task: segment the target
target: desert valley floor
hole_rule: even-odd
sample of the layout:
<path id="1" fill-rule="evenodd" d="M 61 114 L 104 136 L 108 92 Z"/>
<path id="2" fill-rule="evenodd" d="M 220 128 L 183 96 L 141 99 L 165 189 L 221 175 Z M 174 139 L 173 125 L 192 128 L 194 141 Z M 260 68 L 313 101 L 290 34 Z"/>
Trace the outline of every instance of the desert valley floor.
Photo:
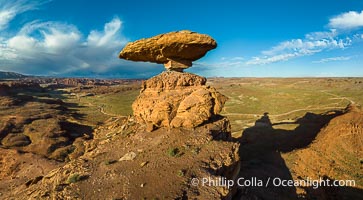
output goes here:
<path id="1" fill-rule="evenodd" d="M 265 178 L 275 176 L 296 180 L 308 177 L 315 179 L 322 178 L 341 180 L 355 180 L 355 187 L 341 187 L 312 189 L 307 187 L 271 188 L 252 187 L 239 189 L 233 193 L 235 199 L 304 199 L 355 199 L 363 197 L 363 111 L 359 105 L 363 105 L 363 78 L 208 78 L 207 85 L 210 85 L 229 98 L 220 114 L 230 120 L 232 137 L 240 146 L 236 147 L 226 142 L 213 145 L 213 141 L 203 142 L 203 138 L 196 142 L 193 135 L 161 129 L 148 134 L 134 134 L 134 125 L 131 119 L 132 112 L 131 105 L 139 93 L 142 80 L 115 80 L 28 78 L 23 80 L 2 80 L 0 84 L 0 199 L 13 199 L 30 196 L 35 193 L 45 198 L 51 198 L 54 193 L 62 193 L 61 197 L 87 199 L 91 198 L 122 199 L 131 199 L 130 194 L 136 195 L 136 199 L 181 199 L 209 191 L 200 191 L 193 193 L 193 189 L 188 186 L 191 177 L 198 173 L 193 166 L 185 167 L 193 159 L 209 159 L 210 155 L 219 154 L 213 149 L 218 147 L 219 151 L 224 148 L 237 152 L 241 162 L 240 170 L 237 176 Z M 168 185 L 169 191 L 153 191 L 150 186 L 158 183 L 156 177 L 167 177 L 176 183 Z M 127 148 L 135 148 L 137 163 L 124 165 L 119 159 L 128 152 Z M 151 148 L 156 148 L 164 142 L 165 148 L 154 152 Z M 136 179 L 131 179 L 129 173 L 135 174 Z M 165 155 L 173 161 L 163 159 Z M 130 187 L 126 192 L 121 188 Z M 141 141 L 135 143 L 135 137 Z M 143 140 L 149 141 L 144 145 Z"/>

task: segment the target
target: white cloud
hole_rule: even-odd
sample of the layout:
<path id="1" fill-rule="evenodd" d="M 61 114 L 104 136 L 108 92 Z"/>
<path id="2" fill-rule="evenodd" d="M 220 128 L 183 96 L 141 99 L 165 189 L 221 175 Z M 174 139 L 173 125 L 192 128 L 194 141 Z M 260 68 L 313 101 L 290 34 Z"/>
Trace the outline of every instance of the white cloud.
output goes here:
<path id="1" fill-rule="evenodd" d="M 337 36 L 338 34 L 337 30 L 335 29 L 331 29 L 330 31 L 316 32 L 309 33 L 305 35 L 305 38 L 309 40 L 318 40 L 326 38 L 333 38 Z"/>
<path id="2" fill-rule="evenodd" d="M 233 62 L 229 61 L 221 62 L 211 63 L 201 62 L 197 62 L 197 61 L 193 63 L 193 66 L 197 66 L 200 65 L 198 66 L 213 67 L 211 68 L 215 67 L 219 68 L 220 67 L 224 67 L 239 66 L 243 65 L 243 62 L 239 61 L 235 61 Z"/>
<path id="3" fill-rule="evenodd" d="M 44 32 L 43 35 L 44 35 L 44 39 L 43 43 L 44 47 L 50 49 L 54 51 L 54 53 L 64 52 L 67 50 L 71 50 L 71 48 L 75 47 L 79 41 L 81 36 L 78 32 L 75 32 L 71 31 L 65 32 L 58 30 L 55 28 L 51 28 L 48 33 Z"/>
<path id="4" fill-rule="evenodd" d="M 231 61 L 238 61 L 246 59 L 243 57 L 237 57 L 239 56 L 230 58 Z"/>
<path id="5" fill-rule="evenodd" d="M 334 57 L 324 58 L 320 60 L 317 61 L 313 61 L 313 63 L 323 63 L 335 61 L 344 61 L 349 60 L 353 57 L 348 57 L 340 56 L 338 57 Z"/>
<path id="6" fill-rule="evenodd" d="M 27 0 L 1 0 L 0 3 L 0 30 L 2 30 L 6 29 L 10 21 L 14 19 L 16 15 L 27 11 L 36 9 L 41 5 L 49 1 L 39 0 L 35 1 Z"/>
<path id="7" fill-rule="evenodd" d="M 262 51 L 260 56 L 254 57 L 246 62 L 247 65 L 260 65 L 272 63 L 282 61 L 286 61 L 293 58 L 304 56 L 311 55 L 324 51 L 328 51 L 334 49 L 343 49 L 362 39 L 363 39 L 363 35 L 358 34 L 354 34 L 348 37 L 341 37 L 342 33 L 342 29 L 352 29 L 356 28 L 363 27 L 363 10 L 359 13 L 354 11 L 350 11 L 337 16 L 330 19 L 328 26 L 331 28 L 330 31 L 314 32 L 306 34 L 304 38 L 288 40 L 281 43 L 273 47 L 268 50 Z M 322 62 L 334 61 L 330 59 L 328 60 L 322 60 Z"/>
<path id="8" fill-rule="evenodd" d="M 268 50 L 262 52 L 262 56 L 254 57 L 245 63 L 248 65 L 260 65 L 272 63 L 282 61 L 286 61 L 292 58 L 297 57 L 303 56 L 310 55 L 326 50 L 337 49 L 342 49 L 352 44 L 351 38 L 339 39 L 335 37 L 337 34 L 335 30 L 331 30 L 330 32 L 315 32 L 306 34 L 304 39 L 295 39 L 287 41 L 282 42 Z"/>
<path id="9" fill-rule="evenodd" d="M 208 62 L 197 62 L 199 61 L 193 62 L 194 69 L 196 68 L 202 70 L 207 67 L 207 68 L 211 68 L 230 67 L 239 67 L 244 65 L 243 59 L 244 60 L 246 60 L 242 57 L 238 57 L 221 57 L 220 60 L 222 61 L 212 62 L 214 63 Z"/>
<path id="10" fill-rule="evenodd" d="M 120 20 L 116 19 L 117 20 L 113 20 L 110 22 L 105 24 L 104 28 L 105 29 L 101 32 L 94 30 L 89 33 L 87 40 L 88 44 L 94 46 L 101 46 L 110 45 L 111 42 L 113 46 L 114 45 L 120 45 L 120 42 L 114 39 L 116 38 L 114 37 L 120 29 L 122 24 L 122 23 Z"/>
<path id="11" fill-rule="evenodd" d="M 363 34 L 359 33 L 357 33 L 353 35 L 352 38 L 353 42 L 362 41 L 363 37 Z"/>
<path id="12" fill-rule="evenodd" d="M 103 31 L 93 30 L 85 38 L 76 26 L 57 22 L 43 22 L 35 21 L 24 25 L 16 35 L 6 39 L 3 38 L 0 42 L 0 60 L 13 70 L 28 73 L 56 74 L 69 73 L 73 71 L 86 70 L 86 71 L 100 73 L 125 63 L 117 58 L 117 54 L 126 43 L 127 39 L 120 32 L 122 23 L 120 19 L 116 17 L 105 24 Z M 40 37 L 36 37 L 33 35 L 40 35 Z"/>
<path id="13" fill-rule="evenodd" d="M 22 52 L 21 51 L 27 52 L 31 52 L 35 47 L 36 49 L 37 42 L 35 39 L 27 36 L 19 35 L 20 36 L 16 36 L 8 40 L 8 46 L 11 50 L 12 49 Z"/>
<path id="14" fill-rule="evenodd" d="M 342 29 L 351 29 L 363 27 L 363 11 L 359 12 L 361 13 L 354 11 L 350 11 L 345 13 L 344 13 L 330 19 L 329 22 L 329 26 L 333 28 Z"/>
<path id="15" fill-rule="evenodd" d="M 51 0 L 0 0 L 0 70 L 13 71 L 29 74 L 46 75 L 77 75 L 82 76 L 109 75 L 112 70 L 112 75 L 119 77 L 125 76 L 133 76 L 137 77 L 150 76 L 162 70 L 162 67 L 155 64 L 145 63 L 135 63 L 128 61 L 118 59 L 118 53 L 128 41 L 121 32 L 122 26 L 122 21 L 117 17 L 107 22 L 101 30 L 92 30 L 88 33 L 81 33 L 76 26 L 68 23 L 50 21 L 46 22 L 39 20 L 32 21 L 22 26 L 18 32 L 14 34 L 8 32 L 11 27 L 11 21 L 18 15 L 27 11 L 38 9 L 40 5 L 48 2 Z"/>
<path id="16" fill-rule="evenodd" d="M 10 11 L 6 10 L 1 10 L 0 13 L 0 30 L 6 28 L 6 27 L 9 22 L 13 17 L 14 16 L 16 15 L 14 14 Z"/>
<path id="17" fill-rule="evenodd" d="M 6 48 L 12 49 L 16 51 L 19 55 L 36 54 L 42 53 L 53 54 L 60 54 L 73 49 L 80 42 L 81 35 L 77 28 L 73 26 L 55 22 L 50 22 L 42 23 L 32 22 L 23 26 L 21 30 L 15 36 L 8 38 Z M 42 37 L 35 37 L 31 36 L 35 33 Z"/>
<path id="18" fill-rule="evenodd" d="M 285 53 L 287 54 L 283 54 L 267 57 L 268 56 L 260 57 L 254 57 L 250 60 L 245 63 L 248 65 L 262 65 L 276 62 L 281 61 L 285 61 L 291 58 L 298 56 L 298 54 L 296 53 Z"/>

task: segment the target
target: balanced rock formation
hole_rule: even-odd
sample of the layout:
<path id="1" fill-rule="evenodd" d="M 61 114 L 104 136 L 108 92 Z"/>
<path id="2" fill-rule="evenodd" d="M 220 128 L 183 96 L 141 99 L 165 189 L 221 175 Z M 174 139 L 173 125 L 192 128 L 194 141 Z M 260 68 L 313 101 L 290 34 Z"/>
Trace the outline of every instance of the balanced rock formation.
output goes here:
<path id="1" fill-rule="evenodd" d="M 221 94 L 214 88 L 206 85 L 206 78 L 189 73 L 183 73 L 182 70 L 191 66 L 191 62 L 204 56 L 206 52 L 216 47 L 216 42 L 210 36 L 189 31 L 180 31 L 160 35 L 147 39 L 140 40 L 127 44 L 125 48 L 121 51 L 119 57 L 136 61 L 146 61 L 160 63 L 164 63 L 167 71 L 160 74 L 143 82 L 141 92 L 132 106 L 136 120 L 142 124 L 146 124 L 149 131 L 159 127 L 184 127 L 191 128 L 196 127 L 212 119 L 218 115 L 227 99 L 228 98 Z"/>
<path id="2" fill-rule="evenodd" d="M 134 42 L 128 43 L 120 53 L 118 58 L 135 61 L 139 61 L 152 62 L 164 65 L 168 70 L 181 71 L 192 66 L 192 62 L 204 56 L 208 51 L 217 47 L 216 41 L 207 35 L 184 30 L 184 31 L 171 32 L 169 33 L 158 35 L 154 37 L 146 39 L 142 39 Z"/>

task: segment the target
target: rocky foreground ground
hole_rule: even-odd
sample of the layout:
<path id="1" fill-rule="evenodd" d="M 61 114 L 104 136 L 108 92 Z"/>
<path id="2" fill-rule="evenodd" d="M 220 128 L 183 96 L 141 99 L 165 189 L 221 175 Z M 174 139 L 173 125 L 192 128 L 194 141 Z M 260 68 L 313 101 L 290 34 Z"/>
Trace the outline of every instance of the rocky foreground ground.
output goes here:
<path id="1" fill-rule="evenodd" d="M 132 119 L 127 121 L 111 121 L 109 126 L 95 130 L 95 138 L 88 144 L 84 155 L 44 174 L 40 173 L 26 184 L 22 184 L 4 193 L 5 197 L 15 196 L 24 198 L 67 199 L 151 199 L 155 198 L 162 199 L 179 199 L 203 197 L 209 199 L 218 199 L 230 197 L 236 192 L 222 187 L 194 187 L 189 184 L 193 177 L 227 177 L 231 179 L 236 178 L 239 171 L 238 154 L 238 144 L 229 141 L 228 133 L 214 135 L 210 133 L 217 129 L 229 128 L 224 119 L 218 120 L 212 125 L 206 125 L 198 128 L 192 132 L 181 129 L 168 130 L 164 127 L 151 133 L 142 131 L 142 127 L 138 127 Z M 37 160 L 42 160 L 38 156 Z"/>

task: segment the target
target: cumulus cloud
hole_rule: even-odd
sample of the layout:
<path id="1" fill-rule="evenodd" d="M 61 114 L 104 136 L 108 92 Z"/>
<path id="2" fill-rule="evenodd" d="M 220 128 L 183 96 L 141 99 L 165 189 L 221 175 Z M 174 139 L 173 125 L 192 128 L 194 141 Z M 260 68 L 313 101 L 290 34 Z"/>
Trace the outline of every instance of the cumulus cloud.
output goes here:
<path id="1" fill-rule="evenodd" d="M 320 60 L 316 61 L 313 61 L 313 63 L 323 63 L 335 61 L 344 61 L 349 60 L 352 58 L 350 57 L 338 56 L 340 57 L 334 57 L 324 58 Z"/>
<path id="2" fill-rule="evenodd" d="M 128 41 L 126 37 L 122 34 L 122 21 L 117 17 L 104 24 L 104 27 L 96 30 L 91 30 L 87 33 L 80 32 L 76 25 L 63 22 L 34 20 L 25 24 L 14 34 L 10 35 L 9 28 L 13 19 L 18 15 L 25 12 L 39 8 L 39 6 L 50 1 L 46 0 L 30 1 L 32 0 L 0 0 L 0 69 L 7 71 L 14 71 L 27 74 L 49 75 L 109 76 L 112 71 L 111 76 L 120 77 L 145 77 L 150 76 L 162 70 L 162 66 L 144 63 L 135 63 L 128 61 L 118 59 L 118 53 Z"/>
<path id="3" fill-rule="evenodd" d="M 91 31 L 87 39 L 88 45 L 95 46 L 106 46 L 110 45 L 111 42 L 113 47 L 115 45 L 120 45 L 120 41 L 115 40 L 114 36 L 117 34 L 121 27 L 122 23 L 118 18 L 116 18 L 110 22 L 105 24 L 104 29 L 102 32 L 100 32 L 96 30 Z"/>
<path id="4" fill-rule="evenodd" d="M 120 19 L 116 17 L 109 22 L 105 24 L 103 31 L 92 30 L 86 39 L 82 39 L 82 34 L 75 26 L 57 22 L 32 22 L 27 24 L 14 36 L 2 42 L 1 50 L 4 51 L 0 59 L 9 61 L 10 68 L 22 71 L 26 68 L 28 73 L 41 71 L 44 73 L 49 73 L 53 74 L 64 73 L 82 68 L 94 71 L 98 71 L 107 70 L 107 67 L 111 67 L 116 64 L 117 53 L 122 46 L 126 43 L 126 39 L 120 34 L 120 29 L 122 23 Z M 40 35 L 40 37 L 35 37 L 32 35 Z"/>
<path id="5" fill-rule="evenodd" d="M 7 48 L 15 50 L 20 57 L 25 56 L 30 56 L 36 54 L 42 53 L 53 54 L 65 53 L 73 48 L 81 40 L 81 35 L 77 28 L 71 25 L 67 25 L 59 23 L 53 22 L 40 23 L 32 22 L 27 24 L 21 29 L 19 33 L 14 36 L 9 38 L 6 43 Z M 41 38 L 37 38 L 30 36 L 34 33 L 37 33 L 41 35 Z"/>
<path id="6" fill-rule="evenodd" d="M 333 28 L 342 29 L 351 29 L 363 27 L 363 9 L 360 13 L 355 11 L 350 11 L 339 15 L 330 19 L 329 22 L 329 26 Z"/>
<path id="7" fill-rule="evenodd" d="M 36 9 L 41 5 L 50 1 L 40 0 L 35 1 L 27 0 L 17 0 L 9 1 L 1 0 L 0 3 L 0 30 L 6 29 L 8 26 L 9 22 L 15 18 L 15 16 L 19 14 L 27 11 Z"/>
<path id="8" fill-rule="evenodd" d="M 332 30 L 329 32 L 315 32 L 306 34 L 304 39 L 295 39 L 287 41 L 282 42 L 268 50 L 262 52 L 262 56 L 254 57 L 245 63 L 248 65 L 256 65 L 267 64 L 281 61 L 285 61 L 295 57 L 310 55 L 326 50 L 337 49 L 342 49 L 352 44 L 352 40 L 349 38 L 340 39 L 335 37 L 337 35 L 336 30 Z"/>
<path id="9" fill-rule="evenodd" d="M 6 70 L 14 71 L 31 74 L 53 75 L 76 74 L 81 76 L 100 75 L 113 71 L 120 77 L 124 73 L 130 73 L 127 75 L 142 76 L 150 76 L 153 70 L 160 70 L 156 68 L 145 67 L 145 64 L 124 61 L 117 58 L 118 53 L 128 40 L 121 34 L 122 22 L 117 16 L 105 24 L 102 30 L 92 30 L 86 35 L 82 34 L 75 25 L 67 24 L 59 22 L 46 22 L 34 21 L 24 25 L 16 35 L 8 38 L 2 38 L 0 41 L 0 61 L 3 65 L 2 68 Z"/>

